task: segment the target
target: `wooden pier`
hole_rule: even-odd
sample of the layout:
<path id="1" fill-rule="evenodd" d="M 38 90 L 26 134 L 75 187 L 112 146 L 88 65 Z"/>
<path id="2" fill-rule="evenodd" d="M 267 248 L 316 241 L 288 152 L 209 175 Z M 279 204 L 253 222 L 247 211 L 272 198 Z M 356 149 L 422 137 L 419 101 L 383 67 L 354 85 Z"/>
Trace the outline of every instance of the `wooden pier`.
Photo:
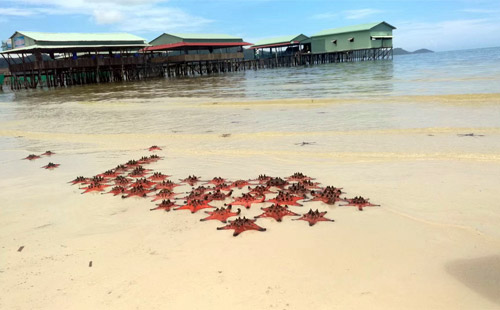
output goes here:
<path id="1" fill-rule="evenodd" d="M 149 65 L 160 65 L 162 69 L 156 68 L 156 71 L 160 70 L 164 71 L 164 76 L 171 77 L 179 77 L 205 75 L 230 72 L 279 68 L 290 67 L 320 65 L 320 64 L 350 62 L 364 61 L 387 60 L 393 59 L 392 48 L 365 49 L 364 50 L 316 54 L 302 54 L 298 53 L 294 55 L 278 56 L 260 59 L 245 60 L 241 58 L 224 59 L 224 57 L 229 57 L 229 55 L 222 56 L 220 59 L 203 59 L 202 55 L 190 55 L 174 56 L 179 58 L 165 57 L 173 59 L 160 59 L 154 58 Z M 182 57 L 184 56 L 198 56 L 196 57 Z"/>
<path id="2" fill-rule="evenodd" d="M 249 70 L 257 70 L 287 67 L 308 66 L 332 63 L 384 60 L 393 59 L 392 48 L 376 48 L 363 50 L 315 54 L 308 53 L 291 55 L 276 55 L 268 58 L 244 60 L 243 53 L 193 54 L 162 57 L 153 57 L 149 54 L 139 54 L 135 56 L 114 58 L 93 58 L 44 60 L 10 65 L 11 75 L 8 82 L 12 90 L 16 90 L 43 87 L 63 87 L 88 84 L 142 80 L 150 78 L 197 76 Z"/>

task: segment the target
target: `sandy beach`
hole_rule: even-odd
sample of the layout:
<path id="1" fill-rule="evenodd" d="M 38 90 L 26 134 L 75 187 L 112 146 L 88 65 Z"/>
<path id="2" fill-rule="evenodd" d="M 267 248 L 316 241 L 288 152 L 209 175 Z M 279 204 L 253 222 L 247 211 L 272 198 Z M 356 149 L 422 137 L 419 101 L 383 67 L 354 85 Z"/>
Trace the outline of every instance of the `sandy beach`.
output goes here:
<path id="1" fill-rule="evenodd" d="M 155 132 L 134 124 L 135 133 L 92 132 L 60 132 L 56 130 L 39 130 L 22 121 L 6 121 L 0 129 L 0 139 L 5 147 L 2 151 L 0 262 L 0 309 L 360 309 L 500 309 L 500 243 L 498 191 L 500 170 L 500 129 L 486 123 L 481 126 L 431 126 L 416 128 L 363 128 L 348 130 L 268 130 L 254 132 L 232 125 L 206 133 L 160 129 Z M 234 238 L 231 231 L 216 231 L 222 224 L 215 221 L 199 222 L 205 213 L 149 211 L 154 205 L 146 198 L 121 199 L 111 195 L 81 194 L 81 190 L 67 183 L 78 175 L 92 176 L 132 159 L 151 154 L 146 148 L 158 144 L 164 149 L 155 153 L 165 158 L 147 167 L 173 176 L 172 181 L 194 174 L 207 179 L 220 176 L 233 180 L 254 178 L 261 174 L 284 177 L 300 171 L 324 185 L 343 187 L 348 196 L 362 195 L 383 206 L 360 211 L 352 207 L 329 206 L 318 202 L 309 202 L 303 207 L 291 207 L 293 211 L 304 213 L 310 208 L 324 210 L 335 222 L 321 222 L 311 228 L 303 221 L 259 219 L 258 224 L 266 228 L 266 232 L 248 231 Z M 343 103 L 325 100 L 312 108 L 301 103 L 284 102 L 264 105 L 245 103 L 212 105 L 201 102 L 195 106 L 210 117 L 216 114 L 231 121 L 231 115 L 262 110 L 269 114 L 306 115 L 309 110 L 341 113 Z M 448 103 L 464 117 L 474 117 L 474 113 L 496 117 L 499 95 L 470 97 L 484 103 L 474 112 L 457 101 Z M 41 153 L 49 149 L 57 154 L 34 161 L 20 160 L 31 153 Z M 39 168 L 50 160 L 62 165 L 51 171 Z M 435 104 L 434 98 L 418 97 L 420 106 Z M 242 211 L 249 218 L 261 213 L 260 207 Z M 188 191 L 190 186 L 182 186 L 177 191 Z M 458 136 L 473 132 L 477 136 Z"/>

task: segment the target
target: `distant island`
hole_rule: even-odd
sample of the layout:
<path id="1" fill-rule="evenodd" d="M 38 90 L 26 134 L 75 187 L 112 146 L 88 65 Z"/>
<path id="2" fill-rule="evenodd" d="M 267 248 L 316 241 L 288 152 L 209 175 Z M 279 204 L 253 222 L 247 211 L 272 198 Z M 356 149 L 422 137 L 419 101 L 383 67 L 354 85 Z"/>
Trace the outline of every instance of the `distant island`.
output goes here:
<path id="1" fill-rule="evenodd" d="M 410 52 L 404 49 L 400 48 L 394 48 L 393 51 L 393 55 L 400 55 L 417 54 L 428 53 L 432 53 L 434 52 L 428 49 L 419 49 L 412 52 Z"/>

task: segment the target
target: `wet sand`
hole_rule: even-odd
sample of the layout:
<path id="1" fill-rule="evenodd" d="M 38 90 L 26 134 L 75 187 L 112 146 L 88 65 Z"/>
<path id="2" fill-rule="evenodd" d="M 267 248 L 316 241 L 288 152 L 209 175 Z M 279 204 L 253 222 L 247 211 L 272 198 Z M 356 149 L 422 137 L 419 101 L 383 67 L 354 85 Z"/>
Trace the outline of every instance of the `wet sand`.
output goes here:
<path id="1" fill-rule="evenodd" d="M 500 169 L 500 132 L 498 128 L 432 128 L 395 130 L 367 129 L 358 131 L 233 133 L 224 139 L 219 132 L 201 134 L 185 133 L 150 132 L 130 134 L 36 132 L 11 125 L 0 131 L 0 138 L 6 147 L 2 152 L 1 202 L 0 308 L 11 309 L 111 308 L 116 309 L 234 309 L 498 309 L 498 255 L 500 248 L 498 193 Z M 254 178 L 261 173 L 284 177 L 298 171 L 314 177 L 323 184 L 343 187 L 348 196 L 362 195 L 383 206 L 360 212 L 351 207 L 327 206 L 315 201 L 292 209 L 302 213 L 311 208 L 325 210 L 335 223 L 322 222 L 311 228 L 303 221 L 260 219 L 258 224 L 267 228 L 266 232 L 245 232 L 234 239 L 230 231 L 216 231 L 222 224 L 214 221 L 199 223 L 204 213 L 148 211 L 154 204 L 144 199 L 121 199 L 110 195 L 86 194 L 66 183 L 79 175 L 93 176 L 128 160 L 151 154 L 145 149 L 152 144 L 162 145 L 165 159 L 150 165 L 154 170 L 173 175 L 174 180 L 195 174 L 207 179 L 217 176 L 238 179 Z M 48 149 L 58 153 L 50 158 L 33 161 L 19 160 L 31 153 L 41 153 Z M 52 171 L 39 169 L 49 161 L 60 163 L 60 167 Z M 244 211 L 246 216 L 258 215 L 260 211 L 256 206 Z M 456 134 L 474 132 L 484 137 L 460 137 Z M 296 145 L 304 141 L 315 141 L 310 145 Z"/>

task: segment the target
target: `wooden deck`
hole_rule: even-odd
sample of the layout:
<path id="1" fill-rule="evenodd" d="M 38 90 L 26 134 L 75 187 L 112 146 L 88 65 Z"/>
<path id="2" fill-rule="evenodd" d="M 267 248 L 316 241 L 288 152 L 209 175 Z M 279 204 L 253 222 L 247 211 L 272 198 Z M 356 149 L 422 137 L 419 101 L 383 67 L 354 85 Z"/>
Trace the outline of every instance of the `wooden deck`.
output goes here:
<path id="1" fill-rule="evenodd" d="M 11 74 L 10 83 L 11 89 L 34 88 L 39 87 L 61 87 L 94 83 L 112 82 L 136 80 L 158 77 L 178 77 L 204 75 L 250 70 L 269 69 L 283 67 L 307 66 L 331 63 L 384 60 L 393 59 L 392 48 L 375 48 L 371 49 L 318 54 L 298 54 L 281 56 L 277 55 L 263 59 L 244 60 L 243 53 L 188 54 L 164 57 L 151 57 L 148 53 L 137 56 L 114 58 L 97 58 L 65 59 L 17 64 L 11 64 L 10 69 Z"/>
<path id="2" fill-rule="evenodd" d="M 213 53 L 211 54 L 189 54 L 172 56 L 164 57 L 159 57 L 151 58 L 151 63 L 179 63 L 190 62 L 211 61 L 215 61 L 232 60 L 236 59 L 243 60 L 245 55 L 242 53 Z"/>

